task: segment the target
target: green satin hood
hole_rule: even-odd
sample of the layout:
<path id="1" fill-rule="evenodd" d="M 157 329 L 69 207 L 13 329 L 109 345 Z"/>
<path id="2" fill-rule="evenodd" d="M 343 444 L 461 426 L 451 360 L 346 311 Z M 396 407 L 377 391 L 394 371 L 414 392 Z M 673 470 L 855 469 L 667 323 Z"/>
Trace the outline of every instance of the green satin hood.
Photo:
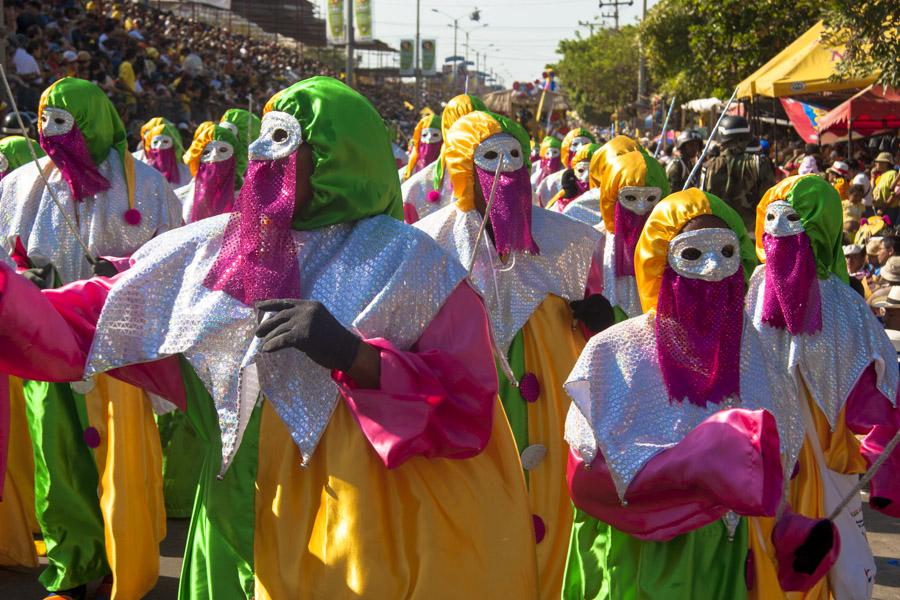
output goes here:
<path id="1" fill-rule="evenodd" d="M 313 194 L 311 201 L 300 210 L 293 223 L 294 230 L 310 230 L 379 215 L 389 215 L 399 220 L 403 218 L 400 184 L 388 135 L 381 116 L 367 99 L 340 81 L 329 77 L 318 76 L 298 82 L 273 96 L 267 104 L 265 112 L 276 110 L 290 114 L 300 122 L 303 140 L 312 148 L 314 169 L 311 179 Z"/>
<path id="2" fill-rule="evenodd" d="M 235 148 L 237 174 L 241 179 L 245 173 L 247 164 L 248 146 L 259 137 L 261 119 L 245 109 L 233 108 L 226 111 L 220 120 L 220 123 L 231 123 L 237 128 L 238 132 Z"/>
<path id="3" fill-rule="evenodd" d="M 7 173 L 19 167 L 32 161 L 32 157 L 27 145 L 29 140 L 22 136 L 9 136 L 0 140 L 0 151 L 6 158 L 9 164 Z M 45 156 L 45 152 L 36 141 L 31 140 L 31 144 L 38 158 Z"/>
<path id="4" fill-rule="evenodd" d="M 240 189 L 243 179 L 243 174 L 246 169 L 247 164 L 246 145 L 245 152 L 242 163 L 237 149 L 238 149 L 240 142 L 234 135 L 232 131 L 217 124 L 213 130 L 211 139 L 214 140 L 226 142 L 231 145 L 235 149 L 234 153 L 235 161 L 235 176 L 234 189 Z"/>
<path id="5" fill-rule="evenodd" d="M 124 126 L 115 108 L 103 90 L 93 83 L 78 78 L 66 77 L 54 83 L 43 92 L 39 108 L 39 118 L 44 107 L 53 107 L 66 110 L 73 116 L 77 125 L 84 137 L 94 163 L 99 166 L 107 157 L 110 149 L 114 148 L 118 152 L 123 165 L 127 146 L 126 134 Z"/>

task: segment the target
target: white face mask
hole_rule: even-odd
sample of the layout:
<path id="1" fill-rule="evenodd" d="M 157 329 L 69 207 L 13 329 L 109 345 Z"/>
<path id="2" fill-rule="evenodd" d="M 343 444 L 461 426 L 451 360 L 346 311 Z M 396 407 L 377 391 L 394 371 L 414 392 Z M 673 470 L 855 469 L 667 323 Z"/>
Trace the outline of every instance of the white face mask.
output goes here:
<path id="1" fill-rule="evenodd" d="M 800 217 L 789 203 L 784 201 L 774 201 L 766 209 L 764 228 L 765 232 L 775 237 L 783 237 L 797 234 L 806 231 Z"/>
<path id="2" fill-rule="evenodd" d="M 544 156 L 544 158 L 550 159 L 555 158 L 560 156 L 560 148 L 551 147 L 546 149 Z"/>
<path id="3" fill-rule="evenodd" d="M 667 262 L 676 273 L 688 278 L 709 281 L 720 281 L 736 273 L 741 265 L 739 239 L 731 229 L 719 228 L 709 228 L 681 233 L 673 238 L 668 247 Z"/>
<path id="4" fill-rule="evenodd" d="M 503 163 L 500 172 L 515 172 L 524 165 L 524 158 L 519 140 L 507 133 L 499 133 L 491 136 L 480 143 L 477 147 L 474 154 L 474 162 L 480 169 L 494 173 L 502 157 Z"/>
<path id="5" fill-rule="evenodd" d="M 649 213 L 662 197 L 662 190 L 657 187 L 649 187 L 627 186 L 620 189 L 617 196 L 619 204 L 624 208 L 639 215 L 644 215 Z"/>
<path id="6" fill-rule="evenodd" d="M 578 162 L 574 167 L 573 170 L 576 177 L 579 181 L 583 182 L 587 182 L 589 178 L 589 172 L 590 160 Z"/>
<path id="7" fill-rule="evenodd" d="M 156 150 L 163 150 L 168 149 L 173 147 L 174 143 L 171 137 L 167 135 L 160 134 L 155 136 L 151 140 L 150 145 L 151 149 Z"/>
<path id="8" fill-rule="evenodd" d="M 441 130 L 436 128 L 426 128 L 421 131 L 420 136 L 420 143 L 436 143 L 440 142 L 442 138 L 441 134 Z"/>
<path id="9" fill-rule="evenodd" d="M 302 142 L 302 131 L 299 122 L 290 114 L 279 111 L 269 111 L 262 119 L 259 137 L 249 147 L 249 159 L 254 160 L 277 160 L 291 155 L 299 146 Z"/>
<path id="10" fill-rule="evenodd" d="M 590 143 L 590 139 L 584 136 L 580 136 L 574 138 L 570 144 L 569 149 L 569 155 L 573 156 L 584 146 Z"/>
<path id="11" fill-rule="evenodd" d="M 227 142 L 216 140 L 212 140 L 206 144 L 201 154 L 200 161 L 203 163 L 211 163 L 224 161 L 232 157 L 234 153 L 232 145 Z"/>
<path id="12" fill-rule="evenodd" d="M 75 120 L 72 114 L 63 109 L 52 107 L 45 107 L 41 112 L 41 120 L 40 125 L 42 134 L 46 137 L 67 134 L 75 124 Z"/>
<path id="13" fill-rule="evenodd" d="M 239 131 L 237 126 L 233 123 L 227 121 L 223 121 L 217 124 L 219 126 L 229 130 L 235 137 L 239 139 Z"/>
<path id="14" fill-rule="evenodd" d="M 5 174 L 9 169 L 9 162 L 6 156 L 0 153 L 0 174 Z"/>

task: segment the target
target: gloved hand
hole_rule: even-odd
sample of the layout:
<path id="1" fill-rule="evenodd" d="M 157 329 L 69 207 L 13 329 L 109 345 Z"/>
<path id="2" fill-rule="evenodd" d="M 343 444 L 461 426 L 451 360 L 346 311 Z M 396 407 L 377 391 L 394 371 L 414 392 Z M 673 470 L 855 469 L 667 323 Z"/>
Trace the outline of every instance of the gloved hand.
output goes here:
<path id="1" fill-rule="evenodd" d="M 42 267 L 29 268 L 20 273 L 24 277 L 36 285 L 39 289 L 52 289 L 54 286 L 54 273 L 52 262 Z"/>
<path id="2" fill-rule="evenodd" d="M 361 343 L 360 338 L 342 326 L 321 302 L 310 300 L 283 299 L 257 302 L 258 318 L 261 322 L 264 312 L 276 313 L 258 326 L 255 335 L 263 339 L 262 352 L 273 352 L 290 347 L 298 349 L 324 368 L 348 371 L 354 362 Z"/>
<path id="3" fill-rule="evenodd" d="M 577 197 L 580 193 L 580 189 L 578 185 L 577 179 L 572 169 L 566 169 L 561 176 L 561 186 L 564 191 L 564 198 L 571 199 Z"/>
<path id="4" fill-rule="evenodd" d="M 600 294 L 593 294 L 582 300 L 578 300 L 570 302 L 570 306 L 573 312 L 574 318 L 582 322 L 594 333 L 599 333 L 614 324 L 615 318 L 614 311 L 608 300 Z"/>
<path id="5" fill-rule="evenodd" d="M 112 277 L 118 274 L 118 270 L 112 262 L 102 258 L 98 257 L 90 259 L 93 266 L 93 271 L 95 276 Z"/>

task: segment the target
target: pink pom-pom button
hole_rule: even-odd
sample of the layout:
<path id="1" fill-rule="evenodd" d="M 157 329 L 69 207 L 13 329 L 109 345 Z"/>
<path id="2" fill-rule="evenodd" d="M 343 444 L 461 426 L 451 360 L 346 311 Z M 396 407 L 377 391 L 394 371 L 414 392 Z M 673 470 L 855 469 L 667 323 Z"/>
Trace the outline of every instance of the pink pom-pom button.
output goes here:
<path id="1" fill-rule="evenodd" d="M 85 443 L 88 447 L 93 449 L 98 447 L 100 444 L 100 435 L 97 429 L 91 426 L 89 426 L 84 430 L 83 434 L 83 438 Z"/>
<path id="2" fill-rule="evenodd" d="M 142 219 L 142 216 L 140 211 L 131 207 L 130 209 L 126 210 L 123 216 L 125 222 L 132 226 L 136 226 L 140 224 Z"/>
<path id="3" fill-rule="evenodd" d="M 430 190 L 427 194 L 426 198 L 429 202 L 433 203 L 437 203 L 440 199 L 440 193 L 436 190 Z"/>
<path id="4" fill-rule="evenodd" d="M 536 376 L 532 373 L 525 373 L 522 377 L 519 383 L 519 391 L 522 398 L 526 401 L 530 403 L 537 401 L 540 395 L 540 385 Z"/>
<path id="5" fill-rule="evenodd" d="M 535 538 L 536 543 L 540 543 L 544 539 L 546 532 L 546 527 L 544 522 L 542 518 L 535 514 L 532 515 Z"/>

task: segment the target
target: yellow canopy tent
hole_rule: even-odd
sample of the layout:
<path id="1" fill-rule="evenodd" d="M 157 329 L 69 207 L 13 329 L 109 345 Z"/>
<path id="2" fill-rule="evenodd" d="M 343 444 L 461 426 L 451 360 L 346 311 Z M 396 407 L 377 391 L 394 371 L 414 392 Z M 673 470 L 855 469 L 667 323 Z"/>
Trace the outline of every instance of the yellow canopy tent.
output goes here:
<path id="1" fill-rule="evenodd" d="M 754 96 L 779 97 L 819 92 L 861 88 L 873 83 L 877 76 L 877 72 L 866 79 L 831 81 L 837 65 L 843 58 L 844 46 L 829 46 L 821 39 L 825 28 L 823 22 L 819 21 L 806 32 L 739 84 L 737 98 L 744 98 Z"/>

